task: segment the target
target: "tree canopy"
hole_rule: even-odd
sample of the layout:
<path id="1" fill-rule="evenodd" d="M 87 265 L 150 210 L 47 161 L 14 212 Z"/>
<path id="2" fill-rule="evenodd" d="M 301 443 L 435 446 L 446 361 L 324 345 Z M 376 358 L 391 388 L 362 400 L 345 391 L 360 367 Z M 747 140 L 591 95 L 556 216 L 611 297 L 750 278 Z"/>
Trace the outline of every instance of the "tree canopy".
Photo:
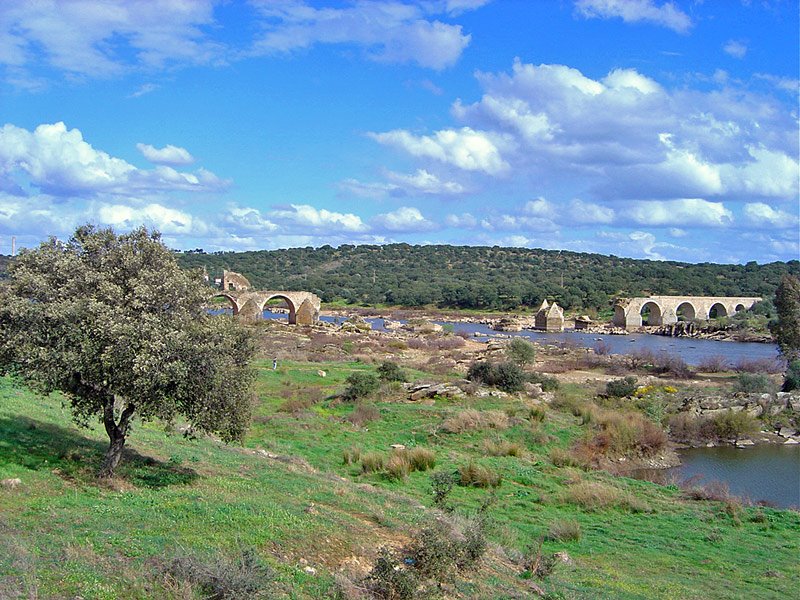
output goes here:
<path id="1" fill-rule="evenodd" d="M 159 419 L 169 423 L 181 416 L 199 431 L 214 432 L 227 442 L 241 437 L 250 421 L 252 371 L 249 363 L 255 347 L 248 331 L 229 318 L 210 317 L 204 307 L 209 292 L 198 273 L 180 269 L 172 252 L 162 244 L 159 234 L 142 228 L 118 237 L 112 230 L 83 225 L 67 243 L 53 239 L 23 253 L 10 264 L 9 277 L 0 289 L 0 368 L 45 393 L 61 391 L 71 407 L 75 421 L 82 426 L 99 417 L 111 441 L 100 474 L 109 477 L 119 462 L 134 416 L 145 421 Z"/>
<path id="2" fill-rule="evenodd" d="M 782 353 L 788 361 L 800 360 L 800 279 L 787 275 L 782 280 L 776 291 L 774 303 L 777 314 L 777 320 L 773 323 L 772 330 L 774 337 L 780 348 Z"/>

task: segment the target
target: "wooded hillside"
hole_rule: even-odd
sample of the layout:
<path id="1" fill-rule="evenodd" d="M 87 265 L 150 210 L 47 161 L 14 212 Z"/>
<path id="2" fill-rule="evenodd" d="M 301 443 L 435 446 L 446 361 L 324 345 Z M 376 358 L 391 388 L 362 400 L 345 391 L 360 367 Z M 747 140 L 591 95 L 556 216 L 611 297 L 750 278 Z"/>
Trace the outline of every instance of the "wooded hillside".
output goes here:
<path id="1" fill-rule="evenodd" d="M 415 246 L 403 243 L 378 246 L 309 247 L 270 251 L 207 253 L 198 250 L 181 253 L 179 261 L 185 267 L 205 267 L 212 279 L 227 269 L 242 273 L 259 289 L 311 290 L 327 302 L 342 300 L 353 303 L 413 306 L 434 305 L 445 308 L 496 309 L 501 310 L 537 306 L 545 298 L 554 299 L 566 309 L 607 310 L 615 296 L 666 295 L 772 296 L 783 275 L 789 272 L 800 276 L 800 261 L 778 262 L 762 265 L 752 262 L 745 265 L 698 264 L 630 259 L 594 254 L 534 249 L 437 245 Z"/>

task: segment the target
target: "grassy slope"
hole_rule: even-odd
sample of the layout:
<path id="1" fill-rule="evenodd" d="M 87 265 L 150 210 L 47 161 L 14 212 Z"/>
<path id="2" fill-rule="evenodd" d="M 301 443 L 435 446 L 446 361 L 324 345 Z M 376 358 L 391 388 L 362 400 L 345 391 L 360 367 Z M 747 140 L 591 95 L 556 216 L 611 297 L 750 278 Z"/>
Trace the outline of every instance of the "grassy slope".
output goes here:
<path id="1" fill-rule="evenodd" d="M 498 524 L 491 537 L 505 547 L 523 551 L 559 519 L 578 520 L 584 536 L 575 542 L 545 542 L 545 551 L 567 550 L 577 565 L 559 567 L 543 585 L 558 597 L 633 598 L 763 598 L 791 596 L 799 575 L 800 515 L 790 511 L 745 509 L 739 525 L 719 504 L 682 501 L 676 489 L 601 474 L 554 467 L 547 458 L 551 445 L 565 446 L 582 432 L 573 418 L 551 410 L 542 428 L 551 436 L 544 446 L 525 420 L 503 432 L 444 434 L 437 431 L 443 418 L 463 407 L 442 399 L 431 405 L 378 401 L 382 418 L 359 429 L 342 420 L 353 408 L 323 400 L 297 417 L 277 410 L 287 399 L 315 393 L 319 398 L 340 388 L 349 371 L 368 368 L 360 364 L 287 363 L 274 373 L 265 362 L 259 372 L 257 418 L 243 448 L 227 447 L 208 439 L 190 441 L 150 424 L 137 427 L 130 445 L 140 454 L 128 459 L 120 472 L 125 485 L 98 487 L 90 476 L 104 448 L 102 432 L 77 430 L 56 398 L 44 399 L 0 379 L 0 478 L 21 477 L 23 487 L 0 491 L 0 598 L 14 590 L 38 588 L 39 597 L 128 598 L 170 597 L 175 591 L 165 584 L 158 565 L 172 556 L 191 549 L 224 552 L 254 546 L 277 570 L 276 592 L 284 597 L 321 597 L 331 585 L 333 571 L 352 560 L 368 561 L 378 545 L 399 543 L 430 514 L 421 505 L 431 505 L 427 473 L 412 473 L 406 482 L 388 482 L 379 475 L 361 475 L 357 467 L 342 465 L 342 450 L 354 445 L 366 450 L 386 450 L 392 442 L 435 449 L 439 468 L 452 470 L 472 460 L 499 470 L 505 477 L 492 513 Z M 561 497 L 570 484 L 582 481 L 599 482 L 634 496 L 649 509 L 641 513 L 614 507 L 588 511 Z M 462 582 L 460 590 L 467 597 L 509 597 L 508 589 L 525 587 L 504 561 L 492 557 L 472 582 Z M 479 446 L 484 437 L 501 437 L 523 443 L 530 452 L 525 458 L 483 456 Z M 475 510 L 487 495 L 484 490 L 455 488 L 452 502 L 463 511 Z M 468 400 L 469 406 L 481 409 L 499 408 L 525 416 L 521 401 L 490 398 Z M 271 460 L 253 451 L 256 447 L 277 454 L 301 457 L 310 462 Z M 315 577 L 304 572 L 299 565 L 302 557 L 319 570 Z M 763 523 L 750 520 L 757 510 L 767 516 Z M 321 367 L 329 373 L 325 379 L 316 374 Z"/>

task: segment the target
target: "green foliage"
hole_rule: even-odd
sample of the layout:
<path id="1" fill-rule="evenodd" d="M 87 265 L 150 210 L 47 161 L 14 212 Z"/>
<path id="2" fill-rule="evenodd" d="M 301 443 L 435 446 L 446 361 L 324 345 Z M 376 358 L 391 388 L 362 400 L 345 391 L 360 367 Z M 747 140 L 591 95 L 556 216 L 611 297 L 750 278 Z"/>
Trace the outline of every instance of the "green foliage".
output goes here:
<path id="1" fill-rule="evenodd" d="M 342 399 L 346 401 L 351 402 L 364 398 L 375 392 L 380 387 L 380 383 L 377 377 L 371 373 L 361 371 L 357 371 L 350 374 L 345 381 L 347 387 L 342 394 Z"/>
<path id="2" fill-rule="evenodd" d="M 719 440 L 737 439 L 757 432 L 760 428 L 759 421 L 744 411 L 733 411 L 729 410 L 714 417 L 711 421 L 714 433 Z"/>
<path id="3" fill-rule="evenodd" d="M 502 390 L 511 393 L 523 390 L 526 379 L 525 374 L 517 364 L 512 362 L 505 362 L 497 364 L 486 361 L 479 361 L 472 364 L 468 369 L 467 378 L 471 381 L 481 382 L 487 385 L 497 387 Z"/>
<path id="4" fill-rule="evenodd" d="M 381 381 L 390 382 L 396 381 L 399 382 L 405 382 L 409 379 L 406 374 L 398 364 L 388 360 L 381 363 L 381 364 L 377 369 L 378 376 Z"/>
<path id="5" fill-rule="evenodd" d="M 786 359 L 791 362 L 800 358 L 800 281 L 798 277 L 786 274 L 783 278 L 775 293 L 775 298 L 774 302 L 777 314 L 777 320 L 773 324 L 771 328 L 776 341 Z"/>
<path id="6" fill-rule="evenodd" d="M 433 505 L 437 508 L 446 512 L 452 512 L 453 508 L 448 502 L 449 495 L 457 481 L 456 477 L 452 472 L 439 471 L 432 474 L 430 478 L 431 485 L 431 489 L 433 496 Z"/>
<path id="7" fill-rule="evenodd" d="M 782 387 L 782 391 L 787 392 L 800 389 L 800 359 L 789 362 L 784 378 L 784 382 Z"/>
<path id="8" fill-rule="evenodd" d="M 488 310 L 511 310 L 520 306 L 539 307 L 543 298 L 553 298 L 566 309 L 607 311 L 611 300 L 617 296 L 639 296 L 645 292 L 657 295 L 772 296 L 784 274 L 800 275 L 800 261 L 739 265 L 695 264 L 630 259 L 592 254 L 534 249 L 435 245 L 414 246 L 402 243 L 379 246 L 369 245 L 292 249 L 254 252 L 184 253 L 179 256 L 181 263 L 189 267 L 206 267 L 213 278 L 226 269 L 244 273 L 256 287 L 263 289 L 286 289 L 315 290 L 324 301 L 414 306 L 435 305 L 445 308 Z"/>
<path id="9" fill-rule="evenodd" d="M 637 386 L 637 379 L 632 376 L 627 376 L 626 378 L 608 381 L 606 385 L 606 394 L 609 396 L 619 398 L 631 397 L 635 393 Z"/>
<path id="10" fill-rule="evenodd" d="M 526 340 L 520 337 L 514 337 L 510 342 L 506 348 L 506 357 L 512 362 L 522 366 L 533 363 L 535 359 L 535 348 L 533 344 Z"/>
<path id="11" fill-rule="evenodd" d="M 160 419 L 171 424 L 178 416 L 187 419 L 195 430 L 217 433 L 227 442 L 241 438 L 249 424 L 251 405 L 250 387 L 255 375 L 249 364 L 255 348 L 250 332 L 228 318 L 209 316 L 204 306 L 209 293 L 198 272 L 181 270 L 172 252 L 162 244 L 159 234 L 141 228 L 119 237 L 111 230 L 84 226 L 66 243 L 53 239 L 32 250 L 24 250 L 10 267 L 9 279 L 0 290 L 0 368 L 45 393 L 63 391 L 77 424 L 86 425 L 95 418 L 101 418 L 111 442 L 100 474 L 110 476 L 120 459 L 134 415 L 145 421 Z"/>
<path id="12" fill-rule="evenodd" d="M 734 386 L 734 391 L 747 394 L 756 393 L 770 393 L 774 391 L 775 387 L 772 381 L 768 375 L 763 373 L 756 373 L 741 372 L 737 376 Z"/>
<path id="13" fill-rule="evenodd" d="M 191 553 L 174 558 L 166 569 L 169 577 L 179 582 L 189 583 L 192 587 L 199 590 L 203 598 L 218 600 L 238 600 L 244 598 L 271 598 L 271 581 L 274 577 L 272 570 L 264 563 L 255 550 L 247 549 L 232 558 L 216 555 L 212 557 Z"/>
<path id="14" fill-rule="evenodd" d="M 540 385 L 543 391 L 554 391 L 559 389 L 560 385 L 558 379 L 553 376 L 534 372 L 525 374 L 527 381 Z"/>

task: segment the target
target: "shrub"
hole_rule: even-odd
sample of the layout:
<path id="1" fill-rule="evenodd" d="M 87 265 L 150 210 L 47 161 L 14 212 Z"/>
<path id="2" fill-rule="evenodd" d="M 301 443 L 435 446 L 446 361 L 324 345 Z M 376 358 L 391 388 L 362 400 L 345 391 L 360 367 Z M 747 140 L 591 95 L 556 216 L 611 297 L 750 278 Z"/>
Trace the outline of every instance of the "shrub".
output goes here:
<path id="1" fill-rule="evenodd" d="M 277 411 L 288 413 L 296 416 L 300 414 L 311 406 L 312 406 L 312 402 L 306 399 L 296 398 L 291 398 L 282 403 L 279 407 Z"/>
<path id="2" fill-rule="evenodd" d="M 506 362 L 498 364 L 494 364 L 487 361 L 479 361 L 472 364 L 468 370 L 467 377 L 470 381 L 477 381 L 487 385 L 497 387 L 502 390 L 510 393 L 521 391 L 524 387 L 525 375 L 519 366 L 512 362 Z"/>
<path id="3" fill-rule="evenodd" d="M 554 541 L 576 541 L 580 540 L 582 533 L 580 525 L 576 520 L 557 520 L 550 524 L 546 538 L 547 540 Z"/>
<path id="4" fill-rule="evenodd" d="M 467 465 L 459 468 L 459 484 L 466 487 L 478 487 L 482 488 L 497 487 L 502 483 L 502 475 L 491 469 L 471 462 Z"/>
<path id="5" fill-rule="evenodd" d="M 762 373 L 777 374 L 783 372 L 784 362 L 777 358 L 760 358 L 754 359 L 740 358 L 734 366 L 734 370 L 738 372 L 757 373 Z"/>
<path id="6" fill-rule="evenodd" d="M 603 340 L 599 340 L 595 345 L 593 349 L 595 354 L 601 356 L 605 356 L 611 354 L 611 347 L 608 343 Z"/>
<path id="7" fill-rule="evenodd" d="M 543 391 L 554 391 L 559 389 L 559 381 L 554 377 L 539 373 L 528 373 L 526 376 L 527 381 L 540 385 Z"/>
<path id="8" fill-rule="evenodd" d="M 614 507 L 635 512 L 643 512 L 648 510 L 648 505 L 629 493 L 620 491 L 607 485 L 597 482 L 579 482 L 568 487 L 561 495 L 562 501 L 581 506 L 590 511 Z"/>
<path id="9" fill-rule="evenodd" d="M 457 481 L 455 475 L 449 472 L 440 471 L 431 474 L 431 489 L 433 496 L 433 503 L 435 507 L 446 512 L 450 512 L 454 509 L 448 505 L 447 500 L 454 486 Z"/>
<path id="10" fill-rule="evenodd" d="M 578 445 L 578 452 L 591 461 L 601 456 L 613 457 L 626 456 L 654 456 L 663 450 L 667 442 L 667 436 L 661 428 L 637 413 L 620 413 L 596 410 L 594 416 L 596 431 L 589 439 L 582 442 Z"/>
<path id="11" fill-rule="evenodd" d="M 718 355 L 704 357 L 700 362 L 697 367 L 700 372 L 711 373 L 716 373 L 728 371 L 731 367 L 728 361 L 725 357 Z"/>
<path id="12" fill-rule="evenodd" d="M 390 479 L 401 480 L 405 480 L 411 471 L 412 469 L 411 463 L 404 452 L 393 452 L 390 456 L 385 465 L 386 476 Z"/>
<path id="13" fill-rule="evenodd" d="M 401 369 L 397 363 L 390 361 L 384 361 L 377 369 L 378 376 L 381 381 L 387 382 L 391 382 L 395 381 L 399 382 L 403 382 L 407 381 L 406 373 Z"/>
<path id="14" fill-rule="evenodd" d="M 775 387 L 769 376 L 764 373 L 758 373 L 740 372 L 734 384 L 734 392 L 749 394 L 754 393 L 769 393 L 773 392 Z"/>
<path id="15" fill-rule="evenodd" d="M 546 411 L 542 408 L 538 407 L 534 407 L 530 409 L 528 417 L 531 423 L 540 423 L 544 421 L 546 417 Z"/>
<path id="16" fill-rule="evenodd" d="M 524 365 L 533 363 L 535 358 L 535 348 L 533 344 L 526 340 L 520 337 L 514 337 L 510 342 L 506 348 L 506 355 L 509 360 L 510 361 L 519 365 Z"/>
<path id="17" fill-rule="evenodd" d="M 351 447 L 343 450 L 343 464 L 348 465 L 354 464 L 359 462 L 361 458 L 361 449 L 355 446 Z"/>
<path id="18" fill-rule="evenodd" d="M 487 361 L 478 361 L 471 364 L 467 373 L 467 379 L 471 381 L 475 381 L 480 383 L 484 383 L 488 385 L 492 385 L 493 377 L 493 365 Z"/>
<path id="19" fill-rule="evenodd" d="M 434 452 L 429 449 L 418 447 L 407 450 L 406 455 L 411 467 L 415 471 L 426 471 L 434 467 L 436 462 L 436 457 Z"/>
<path id="20" fill-rule="evenodd" d="M 255 551 L 249 549 L 241 552 L 233 558 L 222 556 L 207 557 L 196 554 L 188 554 L 173 559 L 167 569 L 168 575 L 177 580 L 187 582 L 198 588 L 204 598 L 219 600 L 237 600 L 241 598 L 262 598 L 269 597 L 269 588 L 274 575 L 271 569 L 263 562 Z"/>
<path id="21" fill-rule="evenodd" d="M 354 401 L 368 396 L 374 392 L 379 388 L 379 382 L 377 377 L 371 373 L 357 371 L 350 374 L 345 381 L 348 385 L 341 397 L 346 401 Z"/>
<path id="22" fill-rule="evenodd" d="M 794 360 L 789 363 L 785 374 L 782 389 L 782 391 L 787 392 L 800 389 L 800 360 Z"/>
<path id="23" fill-rule="evenodd" d="M 358 403 L 355 407 L 351 414 L 346 417 L 346 420 L 359 427 L 369 422 L 380 419 L 380 411 L 374 405 Z"/>
<path id="24" fill-rule="evenodd" d="M 608 396 L 620 398 L 633 396 L 636 391 L 637 385 L 637 379 L 631 375 L 622 379 L 612 380 L 607 382 L 606 387 L 606 393 Z"/>
<path id="25" fill-rule="evenodd" d="M 362 455 L 361 456 L 362 473 L 371 473 L 383 470 L 385 462 L 385 456 L 381 453 L 372 451 Z"/>
<path id="26" fill-rule="evenodd" d="M 456 567 L 461 549 L 459 544 L 454 541 L 455 533 L 451 524 L 444 520 L 435 520 L 419 532 L 413 541 L 409 550 L 409 557 L 415 569 L 424 577 L 432 578 L 440 581 L 450 579 L 452 574 Z"/>
<path id="27" fill-rule="evenodd" d="M 418 585 L 417 577 L 411 570 L 407 569 L 396 553 L 384 547 L 380 552 L 374 566 L 364 580 L 365 586 L 373 597 L 385 600 L 411 600 L 416 597 Z"/>
<path id="28" fill-rule="evenodd" d="M 717 438 L 722 440 L 733 439 L 737 439 L 754 433 L 760 429 L 759 421 L 744 411 L 735 411 L 729 410 L 712 418 L 713 430 Z"/>

